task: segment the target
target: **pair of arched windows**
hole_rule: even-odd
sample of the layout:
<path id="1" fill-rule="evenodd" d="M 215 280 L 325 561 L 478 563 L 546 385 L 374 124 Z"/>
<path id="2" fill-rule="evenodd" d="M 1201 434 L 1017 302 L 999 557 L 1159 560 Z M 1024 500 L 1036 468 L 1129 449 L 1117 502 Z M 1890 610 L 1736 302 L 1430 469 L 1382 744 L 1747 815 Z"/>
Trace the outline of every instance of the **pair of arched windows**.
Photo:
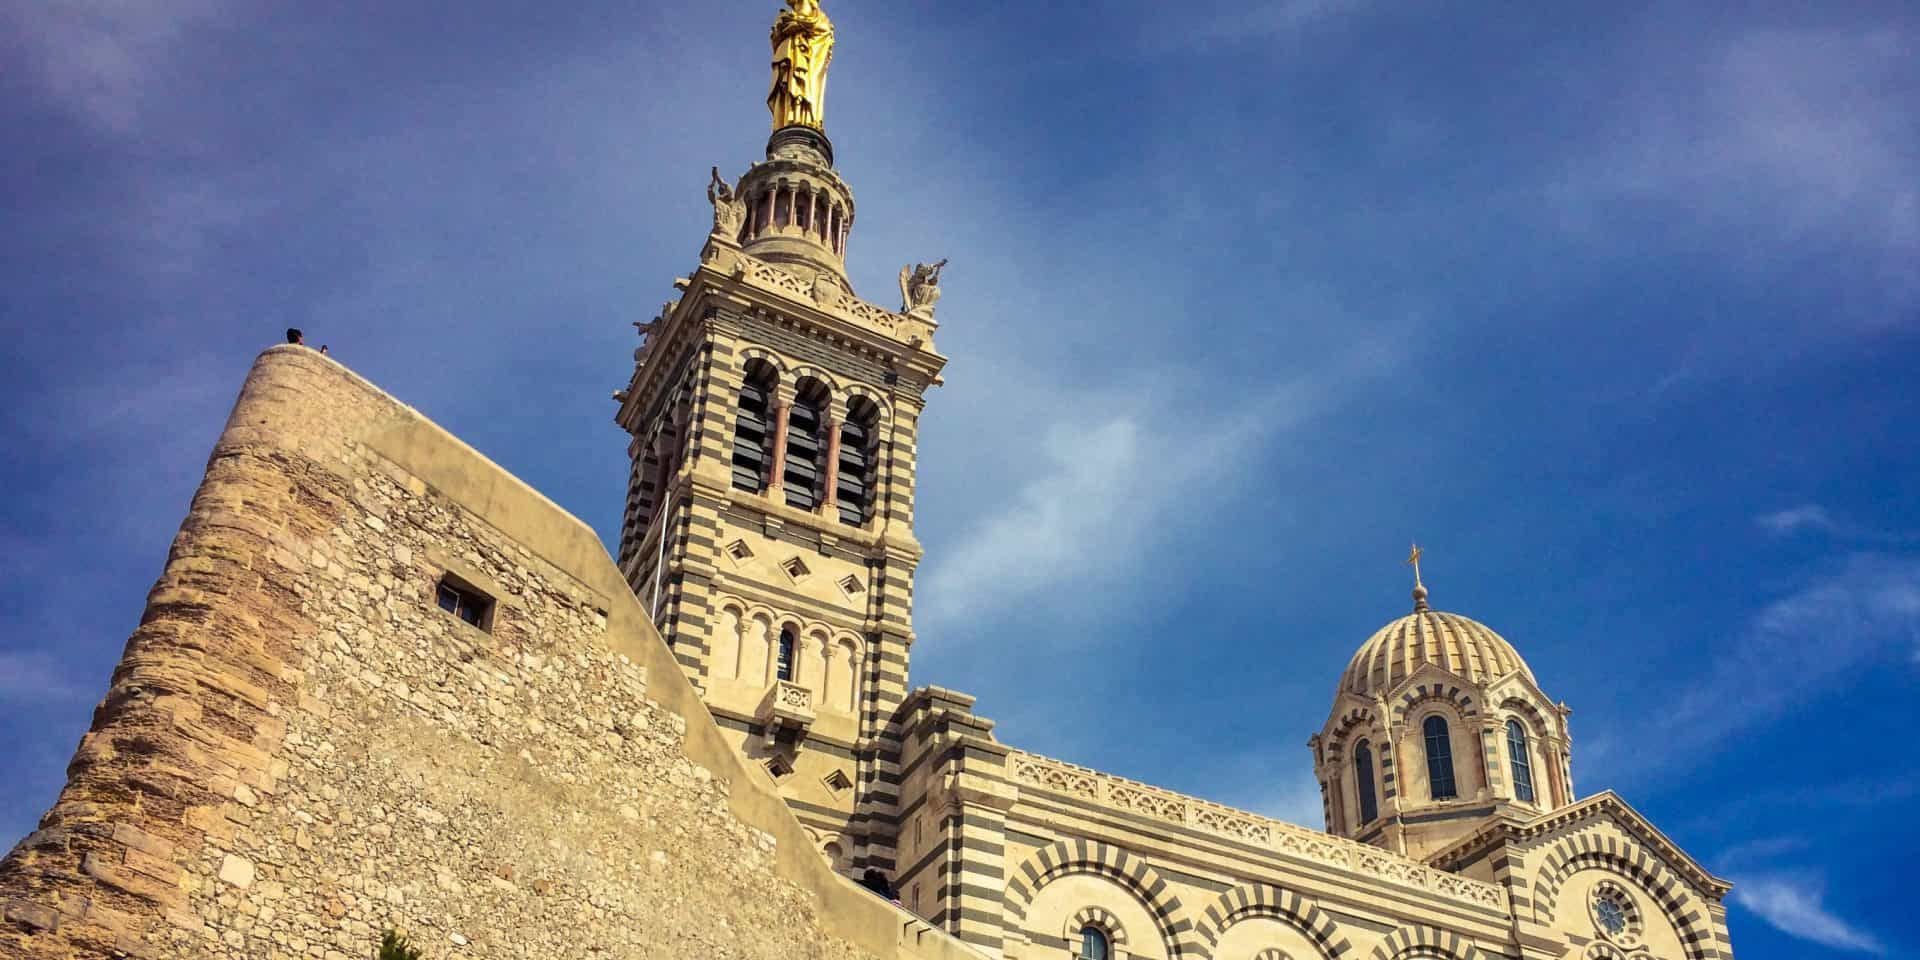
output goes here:
<path id="1" fill-rule="evenodd" d="M 1435 714 L 1425 720 L 1423 726 L 1432 798 L 1437 800 L 1457 797 L 1448 725 L 1445 718 Z M 1523 725 L 1516 719 L 1509 719 L 1505 726 L 1510 767 L 1516 800 L 1534 804 L 1536 797 L 1527 734 Z"/>
<path id="2" fill-rule="evenodd" d="M 1444 717 L 1436 714 L 1426 718 L 1422 726 L 1431 798 L 1435 800 L 1454 799 L 1458 796 L 1451 747 L 1449 725 Z M 1517 719 L 1509 719 L 1506 725 L 1508 752 L 1516 800 L 1534 804 L 1536 798 L 1528 740 L 1524 726 Z M 1370 822 L 1378 816 L 1372 749 L 1369 742 L 1363 739 L 1355 747 L 1353 759 L 1361 825 Z"/>
<path id="3" fill-rule="evenodd" d="M 1457 794 L 1448 724 L 1443 716 L 1433 715 L 1424 720 L 1423 731 L 1431 797 L 1436 800 L 1456 798 Z M 1365 824 L 1377 818 L 1378 812 L 1374 772 L 1373 753 L 1369 742 L 1363 739 L 1355 747 L 1353 758 L 1360 824 Z"/>

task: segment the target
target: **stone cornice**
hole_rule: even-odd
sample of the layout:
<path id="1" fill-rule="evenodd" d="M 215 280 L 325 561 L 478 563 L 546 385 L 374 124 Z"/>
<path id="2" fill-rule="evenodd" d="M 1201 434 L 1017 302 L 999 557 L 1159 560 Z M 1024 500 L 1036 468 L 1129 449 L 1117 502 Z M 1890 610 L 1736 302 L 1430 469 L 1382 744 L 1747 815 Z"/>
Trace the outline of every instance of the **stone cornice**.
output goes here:
<path id="1" fill-rule="evenodd" d="M 1497 819 L 1475 834 L 1429 858 L 1429 864 L 1456 863 L 1474 858 L 1488 848 L 1504 842 L 1527 844 L 1567 827 L 1584 821 L 1607 817 L 1652 850 L 1697 888 L 1717 901 L 1731 891 L 1732 883 L 1713 874 L 1676 844 L 1615 792 L 1607 790 L 1556 810 L 1525 820 L 1507 818 Z"/>
<path id="2" fill-rule="evenodd" d="M 754 258 L 722 238 L 710 238 L 701 255 L 701 265 L 688 285 L 690 292 L 703 287 L 744 307 L 758 307 L 883 358 L 925 384 L 936 384 L 947 359 L 936 352 L 931 341 L 936 324 L 917 316 L 888 311 L 853 295 L 829 277 L 808 281 L 773 264 Z"/>
<path id="3" fill-rule="evenodd" d="M 947 359 L 935 351 L 931 336 L 937 324 L 926 318 L 888 311 L 855 296 L 829 277 L 807 282 L 780 267 L 752 257 L 730 241 L 714 235 L 702 250 L 700 267 L 693 276 L 675 281 L 684 296 L 665 305 L 657 318 L 642 327 L 647 339 L 635 353 L 635 369 L 626 389 L 615 395 L 621 405 L 615 420 L 632 433 L 640 427 L 638 401 L 655 393 L 651 381 L 667 373 L 661 359 L 678 356 L 686 338 L 729 325 L 710 309 L 718 300 L 744 312 L 761 312 L 797 326 L 840 347 L 869 356 L 900 375 L 902 384 L 869 384 L 888 393 L 892 403 L 938 384 Z"/>
<path id="4" fill-rule="evenodd" d="M 1008 757 L 1008 774 L 1023 790 L 1036 789 L 1166 822 L 1328 866 L 1363 878 L 1363 882 L 1382 882 L 1410 887 L 1485 909 L 1508 912 L 1508 902 L 1503 887 L 1453 874 L 1372 846 L 1036 754 L 1015 750 Z"/>

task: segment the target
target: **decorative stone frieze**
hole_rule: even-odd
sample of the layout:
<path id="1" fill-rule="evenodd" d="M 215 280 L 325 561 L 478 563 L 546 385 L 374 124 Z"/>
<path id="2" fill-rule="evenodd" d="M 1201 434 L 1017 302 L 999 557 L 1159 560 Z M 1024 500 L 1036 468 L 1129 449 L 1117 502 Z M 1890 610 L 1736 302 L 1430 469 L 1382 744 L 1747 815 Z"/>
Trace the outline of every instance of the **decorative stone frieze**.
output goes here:
<path id="1" fill-rule="evenodd" d="M 1055 792 L 1258 846 L 1350 872 L 1358 879 L 1373 880 L 1414 888 L 1479 907 L 1506 910 L 1506 892 L 1498 886 L 1442 871 L 1359 842 L 1318 832 L 1023 751 L 1012 752 L 1008 766 L 1014 780 L 1025 787 Z"/>

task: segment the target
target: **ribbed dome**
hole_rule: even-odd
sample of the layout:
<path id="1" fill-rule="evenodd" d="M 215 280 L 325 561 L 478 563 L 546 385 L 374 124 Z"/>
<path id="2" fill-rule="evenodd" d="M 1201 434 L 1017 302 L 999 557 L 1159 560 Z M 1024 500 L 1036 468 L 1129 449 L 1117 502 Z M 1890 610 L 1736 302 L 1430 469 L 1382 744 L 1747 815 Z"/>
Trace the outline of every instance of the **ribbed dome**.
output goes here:
<path id="1" fill-rule="evenodd" d="M 1382 693 L 1395 687 L 1423 665 L 1429 662 L 1475 683 L 1489 682 L 1518 670 L 1532 682 L 1532 673 L 1515 649 L 1493 630 L 1467 617 L 1426 609 L 1424 590 L 1419 591 L 1416 611 L 1383 627 L 1361 647 L 1342 676 L 1341 690 L 1365 696 Z"/>

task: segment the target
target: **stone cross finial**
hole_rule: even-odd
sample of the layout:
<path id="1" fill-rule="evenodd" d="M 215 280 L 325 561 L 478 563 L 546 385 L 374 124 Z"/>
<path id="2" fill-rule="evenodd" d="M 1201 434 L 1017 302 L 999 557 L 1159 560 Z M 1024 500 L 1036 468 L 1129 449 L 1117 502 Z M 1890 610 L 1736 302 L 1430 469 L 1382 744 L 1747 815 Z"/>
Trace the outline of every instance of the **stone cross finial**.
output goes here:
<path id="1" fill-rule="evenodd" d="M 1429 609 L 1427 600 L 1428 592 L 1422 581 L 1419 564 L 1424 552 L 1417 544 L 1412 544 L 1407 562 L 1414 568 L 1416 583 L 1413 592 L 1414 606 L 1415 612 L 1425 611 Z"/>

